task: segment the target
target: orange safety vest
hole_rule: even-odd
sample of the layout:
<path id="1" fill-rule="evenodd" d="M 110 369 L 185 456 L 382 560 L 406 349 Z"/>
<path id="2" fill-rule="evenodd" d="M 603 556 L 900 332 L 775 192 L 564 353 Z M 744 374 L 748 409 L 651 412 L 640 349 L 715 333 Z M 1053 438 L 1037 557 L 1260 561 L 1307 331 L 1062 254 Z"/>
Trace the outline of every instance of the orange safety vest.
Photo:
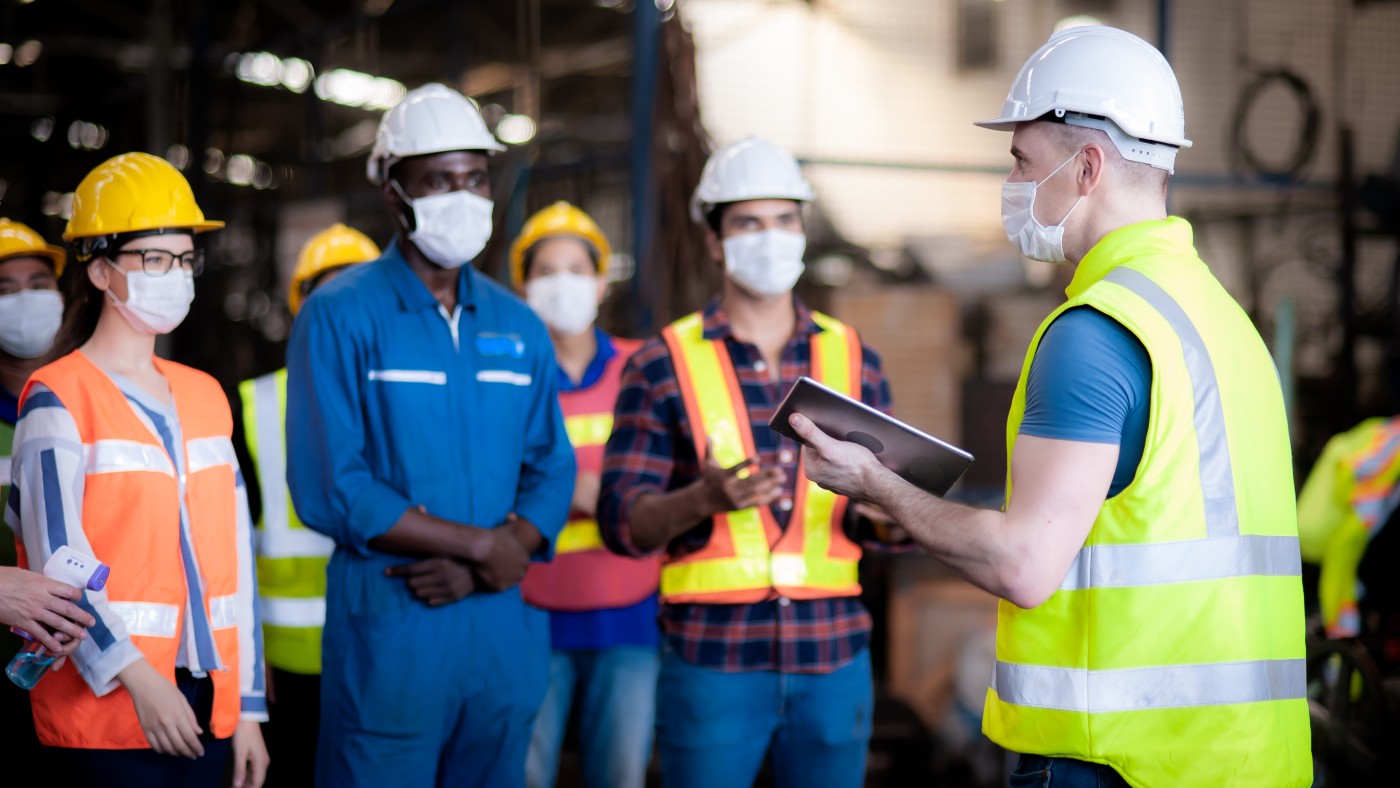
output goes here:
<path id="1" fill-rule="evenodd" d="M 787 531 L 780 529 L 768 505 L 714 515 L 711 537 L 703 549 L 678 558 L 667 555 L 661 574 L 661 596 L 666 603 L 748 604 L 778 596 L 796 599 L 818 599 L 859 595 L 861 588 L 858 578 L 859 546 L 846 537 L 842 525 L 848 501 L 806 479 L 799 458 L 795 499 Z M 693 313 L 663 329 L 662 335 L 670 351 L 699 462 L 704 465 L 707 437 L 719 464 L 727 468 L 756 455 L 752 421 L 724 341 L 704 339 L 703 313 Z M 855 330 L 822 313 L 811 313 L 821 330 L 812 337 L 810 377 L 858 400 L 861 394 L 862 349 Z"/>
<path id="2" fill-rule="evenodd" d="M 83 528 L 96 558 L 112 568 L 106 591 L 112 611 L 122 618 L 131 640 L 160 674 L 173 683 L 187 589 L 179 544 L 180 520 L 176 467 L 159 438 L 141 422 L 116 384 L 81 352 L 75 352 L 34 372 L 24 391 L 39 383 L 51 389 L 77 424 L 87 468 L 81 512 Z M 205 584 L 206 609 L 223 670 L 209 670 L 215 692 L 210 726 L 216 738 L 231 737 L 240 717 L 239 649 L 237 624 L 238 554 L 252 548 L 237 544 L 235 459 L 231 442 L 232 421 L 227 399 L 216 381 L 205 373 L 157 357 L 154 362 L 169 384 L 184 439 L 186 481 L 185 498 L 198 565 Z M 38 738 L 48 746 L 91 749 L 150 748 L 127 690 L 120 685 L 100 698 L 72 668 L 47 675 L 30 693 Z M 21 550 L 21 566 L 29 565 Z"/>
<path id="3" fill-rule="evenodd" d="M 660 557 L 636 559 L 612 554 L 604 547 L 596 520 L 575 511 L 556 540 L 554 561 L 548 564 L 532 564 L 522 585 L 525 600 L 532 605 L 553 611 L 585 611 L 618 608 L 637 604 L 657 591 Z M 585 389 L 560 393 L 560 402 L 568 435 L 575 451 L 579 474 L 602 474 L 603 450 L 612 429 L 614 408 L 621 385 L 622 371 L 628 359 L 640 346 L 640 342 L 613 339 L 615 354 L 607 363 L 597 383 Z"/>

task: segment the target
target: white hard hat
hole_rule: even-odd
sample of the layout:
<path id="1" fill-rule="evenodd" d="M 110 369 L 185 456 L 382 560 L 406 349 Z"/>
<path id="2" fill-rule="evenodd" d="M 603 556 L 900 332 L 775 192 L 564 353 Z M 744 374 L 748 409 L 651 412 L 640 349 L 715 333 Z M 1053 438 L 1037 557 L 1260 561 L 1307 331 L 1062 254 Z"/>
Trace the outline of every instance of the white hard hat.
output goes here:
<path id="1" fill-rule="evenodd" d="M 694 221 L 703 222 L 706 215 L 715 205 L 757 199 L 789 199 L 804 202 L 813 200 L 815 196 L 810 185 L 803 177 L 795 158 L 786 150 L 762 138 L 751 136 L 727 146 L 711 155 L 705 165 L 691 201 L 691 215 Z"/>
<path id="2" fill-rule="evenodd" d="M 399 103 L 384 113 L 379 125 L 375 141 L 367 162 L 367 177 L 375 185 L 383 183 L 391 166 L 402 158 L 451 151 L 504 151 L 505 147 L 493 137 L 476 105 L 457 91 L 438 83 L 431 83 L 409 91 Z"/>
<path id="3" fill-rule="evenodd" d="M 1013 131 L 1017 123 L 1038 119 L 1052 112 L 1067 124 L 1104 130 L 1125 158 L 1172 172 L 1177 150 L 1193 144 L 1185 136 L 1183 103 L 1179 85 L 1170 64 L 1154 46 L 1129 32 L 1107 26 L 1083 26 L 1057 32 L 1027 60 L 1009 92 L 1000 117 L 975 123 L 986 128 Z"/>

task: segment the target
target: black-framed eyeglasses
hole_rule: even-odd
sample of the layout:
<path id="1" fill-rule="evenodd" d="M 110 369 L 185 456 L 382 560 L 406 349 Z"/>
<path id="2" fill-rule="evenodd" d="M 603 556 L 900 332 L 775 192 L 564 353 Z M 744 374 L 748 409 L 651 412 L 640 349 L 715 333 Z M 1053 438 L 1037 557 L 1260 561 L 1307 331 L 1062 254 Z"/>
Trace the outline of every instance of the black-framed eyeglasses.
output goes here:
<path id="1" fill-rule="evenodd" d="M 148 275 L 159 276 L 165 275 L 178 263 L 180 267 L 191 271 L 194 276 L 203 274 L 205 258 L 203 249 L 196 249 L 180 254 L 161 249 L 127 249 L 116 252 L 113 256 L 138 255 L 142 258 L 142 268 Z"/>

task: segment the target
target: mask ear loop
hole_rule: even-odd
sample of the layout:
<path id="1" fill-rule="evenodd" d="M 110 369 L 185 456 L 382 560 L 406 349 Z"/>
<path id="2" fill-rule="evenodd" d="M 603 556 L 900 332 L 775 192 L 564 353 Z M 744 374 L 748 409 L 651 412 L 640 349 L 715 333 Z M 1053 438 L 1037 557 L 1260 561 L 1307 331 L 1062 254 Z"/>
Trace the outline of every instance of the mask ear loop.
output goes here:
<path id="1" fill-rule="evenodd" d="M 405 203 L 410 211 L 414 211 L 414 200 L 407 195 L 395 178 L 389 178 L 389 184 Z M 416 229 L 416 211 L 414 214 L 414 226 L 410 227 L 405 215 L 401 212 L 398 216 L 399 221 L 405 233 L 411 234 Z"/>
<path id="2" fill-rule="evenodd" d="M 1041 224 L 1036 217 L 1034 211 L 1034 197 L 1036 193 L 1032 192 L 1032 202 L 1029 213 L 1031 221 L 1042 229 L 1050 229 L 1050 227 L 1062 227 L 1084 199 L 1086 195 L 1080 195 L 1059 223 L 1049 226 Z M 1086 150 L 1082 148 L 1068 158 L 1045 178 L 1035 184 L 1037 188 L 1052 178 L 1067 165 Z"/>

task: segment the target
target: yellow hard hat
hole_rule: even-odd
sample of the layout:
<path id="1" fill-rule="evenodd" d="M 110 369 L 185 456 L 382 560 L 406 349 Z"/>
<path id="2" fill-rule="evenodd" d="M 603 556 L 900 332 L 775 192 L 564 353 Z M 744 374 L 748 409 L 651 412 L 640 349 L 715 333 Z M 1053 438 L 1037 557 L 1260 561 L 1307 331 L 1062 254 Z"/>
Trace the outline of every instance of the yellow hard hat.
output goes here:
<path id="1" fill-rule="evenodd" d="M 22 256 L 31 256 L 44 258 L 50 261 L 55 271 L 55 275 L 61 275 L 65 263 L 66 255 L 63 247 L 47 244 L 41 236 L 29 227 L 21 223 L 5 218 L 0 218 L 0 260 Z"/>
<path id="2" fill-rule="evenodd" d="M 206 220 L 195 200 L 189 183 L 181 173 L 165 160 L 146 153 L 134 152 L 117 156 L 98 166 L 87 175 L 75 190 L 71 218 L 63 235 L 64 241 L 162 229 L 185 229 L 201 232 L 223 228 L 224 222 Z"/>
<path id="3" fill-rule="evenodd" d="M 341 223 L 337 223 L 310 238 L 300 251 L 288 294 L 288 306 L 294 316 L 298 311 L 304 298 L 302 291 L 304 285 L 331 269 L 367 262 L 378 258 L 381 254 L 379 247 L 364 234 Z"/>
<path id="4" fill-rule="evenodd" d="M 513 283 L 518 287 L 524 284 L 524 258 L 529 249 L 540 241 L 550 237 L 575 237 L 591 245 L 597 254 L 599 275 L 605 274 L 611 249 L 606 237 L 591 217 L 580 209 L 564 201 L 559 201 L 535 213 L 525 223 L 520 234 L 510 246 L 511 275 Z"/>

